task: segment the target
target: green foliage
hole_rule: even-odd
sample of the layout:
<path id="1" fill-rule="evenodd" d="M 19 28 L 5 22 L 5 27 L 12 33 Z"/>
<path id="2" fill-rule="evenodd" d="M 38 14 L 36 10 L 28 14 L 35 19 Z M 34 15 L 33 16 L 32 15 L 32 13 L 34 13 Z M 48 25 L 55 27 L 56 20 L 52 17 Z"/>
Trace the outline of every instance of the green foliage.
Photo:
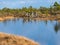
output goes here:
<path id="1" fill-rule="evenodd" d="M 59 14 L 60 10 L 60 4 L 57 2 L 56 2 L 52 5 L 54 6 L 51 6 L 49 10 L 50 12 L 50 14 L 55 14 L 53 15 Z"/>
<path id="2" fill-rule="evenodd" d="M 34 8 L 31 6 L 27 8 L 28 7 L 24 7 L 21 9 L 11 9 L 4 7 L 6 8 L 0 9 L 0 16 L 15 16 L 19 17 L 28 16 L 26 15 L 30 16 L 34 15 L 34 17 L 36 13 L 38 17 L 39 16 L 42 14 L 46 14 L 46 16 L 49 14 L 55 14 L 59 12 L 60 12 L 60 4 L 57 2 L 56 2 L 52 5 L 54 6 L 49 7 L 51 8 L 41 7 L 37 9 L 38 8 Z"/>
<path id="3" fill-rule="evenodd" d="M 54 6 L 59 6 L 60 5 L 57 1 L 56 3 L 55 1 Z"/>

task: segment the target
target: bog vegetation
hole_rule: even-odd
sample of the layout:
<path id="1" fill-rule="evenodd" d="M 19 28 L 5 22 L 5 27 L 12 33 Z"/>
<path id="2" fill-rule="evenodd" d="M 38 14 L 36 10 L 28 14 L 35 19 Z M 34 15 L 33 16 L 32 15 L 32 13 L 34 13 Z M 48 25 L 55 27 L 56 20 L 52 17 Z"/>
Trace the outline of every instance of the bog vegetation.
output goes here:
<path id="1" fill-rule="evenodd" d="M 0 17 L 10 16 L 19 17 L 42 17 L 44 14 L 46 16 L 51 15 L 49 16 L 55 15 L 53 16 L 58 15 L 60 14 L 60 4 L 57 2 L 56 1 L 53 5 L 48 8 L 46 7 L 41 7 L 37 9 L 38 8 L 34 8 L 31 6 L 27 8 L 28 7 L 24 7 L 21 9 L 14 9 L 6 8 L 6 7 L 2 9 L 0 9 Z"/>

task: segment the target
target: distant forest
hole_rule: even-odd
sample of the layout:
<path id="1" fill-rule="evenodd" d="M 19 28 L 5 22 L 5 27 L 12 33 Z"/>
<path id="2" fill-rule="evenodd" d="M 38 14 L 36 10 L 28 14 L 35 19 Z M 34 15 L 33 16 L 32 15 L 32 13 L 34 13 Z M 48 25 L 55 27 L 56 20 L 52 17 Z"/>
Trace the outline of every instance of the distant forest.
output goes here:
<path id="1" fill-rule="evenodd" d="M 0 9 L 0 17 L 10 16 L 19 17 L 26 17 L 24 16 L 33 17 L 39 17 L 43 15 L 43 14 L 47 16 L 50 15 L 56 15 L 60 14 L 60 4 L 57 2 L 56 1 L 53 5 L 48 8 L 46 7 L 41 7 L 37 9 L 38 8 L 34 8 L 31 6 L 27 8 L 28 7 L 24 7 L 20 9 L 14 9 L 6 8 L 6 7 L 2 9 Z"/>

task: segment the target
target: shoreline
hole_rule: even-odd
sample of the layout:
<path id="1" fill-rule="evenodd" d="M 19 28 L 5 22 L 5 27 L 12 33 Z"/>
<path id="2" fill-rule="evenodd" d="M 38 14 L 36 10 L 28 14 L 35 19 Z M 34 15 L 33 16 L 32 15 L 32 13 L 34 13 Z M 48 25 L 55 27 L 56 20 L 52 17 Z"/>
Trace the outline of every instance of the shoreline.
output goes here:
<path id="1" fill-rule="evenodd" d="M 50 16 L 44 17 L 46 16 L 38 17 L 26 17 L 28 16 L 24 17 L 17 17 L 11 16 L 8 16 L 4 17 L 0 17 L 0 21 L 2 21 L 10 19 L 11 20 L 12 19 L 19 18 L 23 18 L 21 19 L 25 18 L 29 19 L 28 18 L 30 19 L 37 20 L 60 20 L 60 16 Z"/>
<path id="2" fill-rule="evenodd" d="M 11 16 L 8 16 L 4 17 L 0 17 L 0 21 L 3 21 L 9 19 L 14 19 L 16 17 Z"/>
<path id="3" fill-rule="evenodd" d="M 0 32 L 0 44 L 3 45 L 9 45 L 7 44 L 12 45 L 40 45 L 38 43 L 25 37 L 21 36 L 19 36 L 11 34 L 4 33 Z"/>

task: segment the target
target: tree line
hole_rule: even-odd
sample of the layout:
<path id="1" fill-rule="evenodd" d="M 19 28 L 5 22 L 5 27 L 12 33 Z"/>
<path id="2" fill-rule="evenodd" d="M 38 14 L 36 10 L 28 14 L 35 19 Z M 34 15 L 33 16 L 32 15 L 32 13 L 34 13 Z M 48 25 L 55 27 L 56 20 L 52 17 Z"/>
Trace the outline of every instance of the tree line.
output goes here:
<path id="1" fill-rule="evenodd" d="M 2 9 L 0 9 L 0 17 L 10 16 L 19 17 L 39 17 L 43 15 L 44 13 L 47 17 L 49 15 L 47 14 L 54 15 L 60 14 L 60 4 L 57 2 L 56 1 L 53 5 L 48 8 L 46 7 L 41 7 L 37 9 L 38 8 L 34 8 L 31 6 L 27 8 L 28 7 L 24 7 L 20 9 L 14 9 L 6 8 L 6 7 Z"/>

